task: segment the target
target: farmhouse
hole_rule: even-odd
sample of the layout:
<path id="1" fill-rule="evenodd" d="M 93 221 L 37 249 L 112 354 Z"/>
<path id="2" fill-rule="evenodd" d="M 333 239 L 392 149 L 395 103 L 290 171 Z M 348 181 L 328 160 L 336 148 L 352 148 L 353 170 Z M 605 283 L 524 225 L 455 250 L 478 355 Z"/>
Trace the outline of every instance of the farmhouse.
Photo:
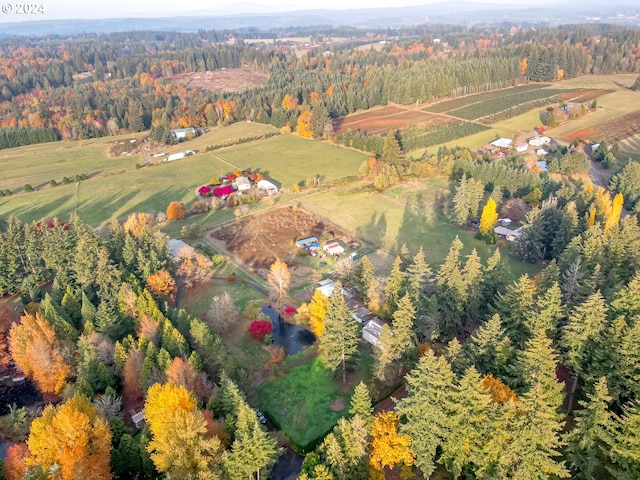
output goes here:
<path id="1" fill-rule="evenodd" d="M 191 127 L 187 128 L 183 128 L 172 130 L 172 134 L 175 139 L 180 140 L 196 136 L 196 132 L 195 128 Z"/>
<path id="2" fill-rule="evenodd" d="M 531 138 L 528 142 L 530 146 L 536 147 L 540 147 L 551 144 L 551 140 L 549 137 L 545 136 L 538 136 Z"/>
<path id="3" fill-rule="evenodd" d="M 337 241 L 331 241 L 326 244 L 323 248 L 329 255 L 336 256 L 343 254 L 345 250 Z"/>
<path id="4" fill-rule="evenodd" d="M 250 181 L 247 177 L 243 176 L 239 176 L 241 177 L 237 177 L 235 181 L 237 188 L 238 191 L 245 191 L 250 189 L 251 187 L 251 183 Z"/>
<path id="5" fill-rule="evenodd" d="M 512 140 L 507 138 L 500 138 L 490 143 L 490 145 L 494 147 L 506 149 L 510 147 L 512 143 Z"/>
<path id="6" fill-rule="evenodd" d="M 503 238 L 510 242 L 515 242 L 521 233 L 521 227 L 515 230 L 511 230 L 507 228 L 502 226 L 494 227 L 494 231 L 499 238 Z"/>
<path id="7" fill-rule="evenodd" d="M 259 180 L 257 183 L 258 191 L 263 194 L 266 195 L 273 195 L 277 193 L 278 192 L 278 188 L 272 183 L 268 181 L 263 179 L 264 180 Z"/>
<path id="8" fill-rule="evenodd" d="M 383 325 L 383 323 L 378 318 L 373 318 L 366 323 L 362 331 L 362 338 L 369 343 L 377 347 L 380 347 L 380 339 L 379 339 Z"/>

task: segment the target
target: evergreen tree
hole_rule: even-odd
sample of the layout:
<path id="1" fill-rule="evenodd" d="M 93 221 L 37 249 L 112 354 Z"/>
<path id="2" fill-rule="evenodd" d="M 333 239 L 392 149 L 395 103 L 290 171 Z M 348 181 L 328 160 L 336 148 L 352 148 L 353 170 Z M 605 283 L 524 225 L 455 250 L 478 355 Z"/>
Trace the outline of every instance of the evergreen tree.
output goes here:
<path id="1" fill-rule="evenodd" d="M 359 325 L 353 320 L 340 289 L 340 285 L 337 285 L 329 301 L 326 315 L 323 335 L 319 341 L 323 351 L 323 362 L 327 369 L 333 372 L 342 364 L 343 381 L 346 385 L 346 362 L 357 352 L 358 333 Z"/>
<path id="2" fill-rule="evenodd" d="M 376 349 L 375 375 L 377 379 L 384 383 L 388 382 L 392 367 L 395 363 L 396 357 L 396 348 L 395 341 L 392 330 L 386 323 L 382 327 L 379 337 L 379 345 Z"/>
<path id="3" fill-rule="evenodd" d="M 610 469 L 615 479 L 626 480 L 630 480 L 640 478 L 640 405 L 636 402 L 632 402 L 625 407 L 612 438 L 610 454 L 614 464 Z"/>
<path id="4" fill-rule="evenodd" d="M 436 456 L 439 448 L 451 433 L 452 422 L 450 418 L 457 410 L 454 396 L 455 378 L 450 366 L 442 356 L 436 357 L 432 350 L 428 350 L 420 359 L 418 366 L 406 376 L 408 396 L 399 401 L 396 408 L 396 413 L 404 420 L 400 428 L 400 433 L 408 435 L 412 439 L 411 450 L 416 454 L 416 463 L 427 479 L 435 470 Z"/>
<path id="5" fill-rule="evenodd" d="M 415 310 L 407 293 L 399 301 L 396 310 L 393 315 L 393 336 L 394 352 L 396 357 L 406 357 L 412 354 L 416 345 L 417 340 L 414 332 Z"/>
<path id="6" fill-rule="evenodd" d="M 463 246 L 462 242 L 456 237 L 452 243 L 448 254 L 438 272 L 435 293 L 440 319 L 440 329 L 442 334 L 445 338 L 449 338 L 453 336 L 462 323 L 461 318 L 464 312 L 464 308 L 467 299 L 466 294 L 466 286 L 462 274 L 460 263 L 460 252 Z"/>
<path id="7" fill-rule="evenodd" d="M 369 258 L 365 254 L 362 258 L 358 266 L 356 273 L 356 282 L 361 293 L 364 299 L 368 300 L 367 296 L 370 288 L 373 281 L 374 275 L 374 269 L 372 264 Z"/>
<path id="8" fill-rule="evenodd" d="M 456 375 L 460 376 L 469 365 L 467 357 L 458 339 L 455 336 L 448 344 L 443 354 L 450 365 L 452 370 Z"/>
<path id="9" fill-rule="evenodd" d="M 358 415 L 349 420 L 341 418 L 330 434 L 326 436 L 319 448 L 320 453 L 337 479 L 358 480 L 366 477 L 368 454 L 369 432 L 364 420 Z"/>
<path id="10" fill-rule="evenodd" d="M 361 381 L 355 388 L 351 397 L 349 413 L 352 417 L 358 415 L 364 420 L 366 424 L 370 426 L 373 419 L 373 413 L 372 400 L 368 389 L 365 384 Z"/>
<path id="11" fill-rule="evenodd" d="M 595 386 L 595 393 L 587 395 L 587 401 L 580 401 L 582 408 L 575 413 L 575 425 L 567 436 L 567 458 L 574 473 L 574 478 L 582 480 L 594 480 L 606 477 L 605 468 L 608 463 L 608 449 L 611 444 L 615 423 L 615 418 L 608 408 L 611 401 L 607 387 L 606 380 L 603 376 Z"/>
<path id="12" fill-rule="evenodd" d="M 516 282 L 508 286 L 504 293 L 499 292 L 495 300 L 495 311 L 500 314 L 503 327 L 516 348 L 522 348 L 529 337 L 529 327 L 528 329 L 529 318 L 535 306 L 535 301 L 536 287 L 530 278 L 525 274 Z"/>
<path id="13" fill-rule="evenodd" d="M 459 185 L 455 189 L 455 194 L 453 198 L 453 220 L 461 226 L 465 226 L 471 218 L 476 218 L 478 213 L 480 203 L 484 195 L 484 185 L 479 181 L 472 178 L 467 179 L 466 175 L 463 175 Z"/>
<path id="14" fill-rule="evenodd" d="M 507 383 L 512 385 L 513 366 L 515 355 L 512 345 L 503 328 L 499 314 L 494 314 L 489 320 L 476 331 L 465 346 L 465 352 L 470 364 L 474 365 L 479 372 L 485 375 L 492 374 L 498 377 Z"/>
<path id="15" fill-rule="evenodd" d="M 402 158 L 402 151 L 397 139 L 394 131 L 390 130 L 385 137 L 384 142 L 382 148 L 381 159 L 389 164 L 393 166 L 398 167 Z"/>
<path id="16" fill-rule="evenodd" d="M 416 316 L 419 318 L 427 313 L 428 303 L 427 297 L 424 290 L 432 275 L 432 271 L 426 261 L 422 246 L 420 248 L 407 268 L 406 273 L 406 289 L 412 304 L 416 310 Z"/>
<path id="17" fill-rule="evenodd" d="M 385 313 L 390 316 L 395 312 L 398 307 L 398 301 L 404 289 L 404 283 L 406 274 L 401 270 L 402 261 L 400 256 L 397 256 L 395 260 L 389 277 L 385 285 L 385 297 L 386 301 L 385 306 Z"/>
<path id="18" fill-rule="evenodd" d="M 467 257 L 464 267 L 461 272 L 464 286 L 466 300 L 465 305 L 465 313 L 468 318 L 477 318 L 479 313 L 480 305 L 483 301 L 482 295 L 483 293 L 483 269 L 480 258 L 475 248 Z"/>
<path id="19" fill-rule="evenodd" d="M 550 409 L 554 412 L 557 419 L 564 397 L 564 384 L 559 382 L 555 374 L 558 361 L 558 356 L 552 347 L 552 343 L 543 330 L 534 333 L 533 337 L 526 343 L 526 348 L 521 354 L 518 360 L 518 367 L 521 385 L 532 395 L 531 400 L 543 402 Z"/>
<path id="20" fill-rule="evenodd" d="M 562 304 L 562 293 L 557 283 L 555 283 L 541 294 L 536 301 L 536 308 L 532 315 L 528 327 L 530 337 L 533 332 L 543 329 L 549 338 L 555 338 L 558 327 L 560 322 L 565 316 L 564 308 Z"/>

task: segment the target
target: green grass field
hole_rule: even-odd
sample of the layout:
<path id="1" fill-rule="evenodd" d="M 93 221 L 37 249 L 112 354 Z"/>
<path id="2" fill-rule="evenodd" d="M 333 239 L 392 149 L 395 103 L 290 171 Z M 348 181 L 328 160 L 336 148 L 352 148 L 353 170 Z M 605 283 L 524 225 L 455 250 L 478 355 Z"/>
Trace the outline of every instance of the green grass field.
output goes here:
<path id="1" fill-rule="evenodd" d="M 288 187 L 316 174 L 321 174 L 328 180 L 357 174 L 359 166 L 368 156 L 360 153 L 332 146 L 322 142 L 306 140 L 295 136 L 277 136 L 269 139 L 243 144 L 214 152 L 202 153 L 169 163 L 163 163 L 125 172 L 113 172 L 81 182 L 77 188 L 77 202 L 75 184 L 47 187 L 38 191 L 16 194 L 10 197 L 0 198 L 0 215 L 16 215 L 24 221 L 30 221 L 57 216 L 66 220 L 75 210 L 89 225 L 98 226 L 115 217 L 122 217 L 137 211 L 164 211 L 169 202 L 176 200 L 189 204 L 195 200 L 194 189 L 212 178 L 231 171 L 234 167 L 258 169 L 278 184 Z M 233 214 L 227 210 L 206 216 L 208 222 L 212 216 L 227 219 L 232 218 Z"/>
<path id="2" fill-rule="evenodd" d="M 314 447 L 316 442 L 326 435 L 346 412 L 333 412 L 330 408 L 331 402 L 339 398 L 343 398 L 348 406 L 349 395 L 342 393 L 336 384 L 330 377 L 319 358 L 293 368 L 283 377 L 264 382 L 258 389 L 257 394 L 259 407 L 294 444 L 302 450 L 309 451 Z"/>
<path id="3" fill-rule="evenodd" d="M 422 246 L 428 262 L 434 267 L 439 266 L 443 261 L 454 238 L 458 236 L 465 246 L 462 254 L 467 255 L 475 247 L 484 261 L 494 252 L 495 246 L 491 246 L 475 238 L 473 232 L 460 229 L 439 216 L 436 211 L 437 197 L 446 193 L 449 189 L 444 179 L 433 179 L 425 181 L 419 181 L 401 185 L 383 195 L 361 189 L 362 184 L 354 184 L 336 189 L 325 193 L 301 199 L 303 207 L 319 216 L 329 219 L 342 228 L 373 245 L 377 245 L 395 254 L 399 253 L 401 244 L 406 243 L 410 251 L 414 253 Z M 521 263 L 506 251 L 502 251 L 505 268 L 505 276 L 514 279 L 525 273 L 534 275 L 540 270 L 539 266 Z"/>

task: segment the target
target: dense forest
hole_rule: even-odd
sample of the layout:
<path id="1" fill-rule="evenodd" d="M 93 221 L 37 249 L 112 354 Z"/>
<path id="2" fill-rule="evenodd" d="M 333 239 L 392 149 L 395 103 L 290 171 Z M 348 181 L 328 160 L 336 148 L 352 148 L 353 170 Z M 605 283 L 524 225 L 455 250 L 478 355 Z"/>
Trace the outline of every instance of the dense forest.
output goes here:
<path id="1" fill-rule="evenodd" d="M 639 31 L 591 25 L 537 30 L 507 29 L 472 29 L 462 33 L 459 28 L 412 29 L 407 31 L 385 31 L 385 35 L 397 34 L 401 40 L 387 43 L 383 49 L 355 49 L 350 43 L 315 47 L 299 57 L 285 43 L 246 45 L 238 34 L 207 31 L 192 34 L 137 32 L 65 38 L 13 39 L 0 41 L 0 113 L 3 127 L 48 128 L 64 139 L 87 138 L 152 128 L 153 138 L 170 141 L 169 129 L 181 126 L 203 127 L 250 119 L 281 127 L 287 124 L 294 130 L 300 112 L 319 103 L 332 119 L 364 108 L 394 102 L 407 104 L 508 86 L 515 83 L 549 81 L 592 73 L 634 72 L 640 70 Z M 172 79 L 176 74 L 231 68 L 242 68 L 269 74 L 266 86 L 235 93 L 216 93 L 187 89 Z M 334 32 L 318 30 L 301 32 L 315 37 L 344 33 L 365 36 L 365 31 Z M 43 141 L 44 136 L 37 135 L 31 141 Z"/>

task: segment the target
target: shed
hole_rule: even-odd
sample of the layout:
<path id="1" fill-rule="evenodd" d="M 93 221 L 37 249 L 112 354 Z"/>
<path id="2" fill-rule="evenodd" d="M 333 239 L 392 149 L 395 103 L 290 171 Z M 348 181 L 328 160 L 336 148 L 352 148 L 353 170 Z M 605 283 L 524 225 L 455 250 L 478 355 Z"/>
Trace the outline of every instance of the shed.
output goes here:
<path id="1" fill-rule="evenodd" d="M 131 418 L 136 427 L 136 428 L 141 429 L 144 427 L 145 423 L 145 419 L 142 411 L 133 414 Z"/>
<path id="2" fill-rule="evenodd" d="M 511 230 L 507 228 L 502 226 L 494 227 L 494 231 L 499 238 L 503 238 L 508 241 L 513 242 L 517 240 L 521 233 L 521 227 L 515 230 Z"/>
<path id="3" fill-rule="evenodd" d="M 504 138 L 500 138 L 490 143 L 490 145 L 495 147 L 502 148 L 509 148 L 512 143 L 512 139 Z"/>
<path id="4" fill-rule="evenodd" d="M 362 338 L 369 343 L 377 347 L 380 347 L 380 339 L 379 339 L 383 325 L 383 323 L 377 318 L 373 318 L 366 323 L 362 331 Z"/>
<path id="5" fill-rule="evenodd" d="M 519 153 L 523 153 L 527 151 L 528 149 L 528 144 L 525 143 L 523 144 L 518 143 L 516 150 Z"/>
<path id="6" fill-rule="evenodd" d="M 245 191 L 250 189 L 251 187 L 251 183 L 250 181 L 247 177 L 243 176 L 239 176 L 241 177 L 237 177 L 235 181 L 238 191 Z"/>
<path id="7" fill-rule="evenodd" d="M 166 161 L 170 162 L 173 161 L 181 159 L 185 157 L 185 153 L 184 152 L 180 152 L 178 153 L 172 154 L 167 157 Z"/>
<path id="8" fill-rule="evenodd" d="M 195 128 L 191 127 L 187 127 L 189 128 L 184 128 L 176 129 L 172 131 L 172 135 L 177 139 L 185 139 L 190 136 L 196 136 L 196 132 Z"/>
<path id="9" fill-rule="evenodd" d="M 278 188 L 272 183 L 264 179 L 257 182 L 257 186 L 260 192 L 261 192 L 266 195 L 272 195 L 277 193 L 278 192 Z"/>
<path id="10" fill-rule="evenodd" d="M 324 295 L 328 298 L 333 294 L 334 289 L 336 285 L 335 281 L 331 279 L 326 279 L 318 283 L 316 290 L 318 290 Z M 344 293 L 344 289 L 341 287 L 341 293 Z"/>
<path id="11" fill-rule="evenodd" d="M 314 244 L 318 244 L 318 240 L 317 237 L 307 237 L 296 241 L 295 243 L 298 248 L 307 248 Z"/>
<path id="12" fill-rule="evenodd" d="M 326 244 L 323 248 L 327 253 L 333 256 L 344 254 L 345 250 L 337 241 L 331 241 Z"/>

